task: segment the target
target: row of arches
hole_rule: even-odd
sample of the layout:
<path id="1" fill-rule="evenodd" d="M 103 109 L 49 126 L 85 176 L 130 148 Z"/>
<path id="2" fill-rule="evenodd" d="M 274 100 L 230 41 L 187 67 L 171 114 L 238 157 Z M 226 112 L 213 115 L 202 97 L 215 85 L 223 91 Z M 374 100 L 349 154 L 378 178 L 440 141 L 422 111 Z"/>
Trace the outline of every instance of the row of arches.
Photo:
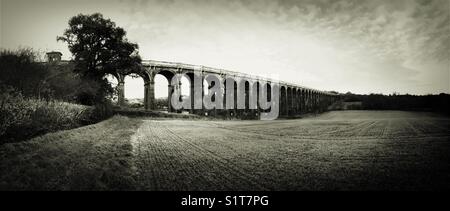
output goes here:
<path id="1" fill-rule="evenodd" d="M 267 112 L 271 109 L 260 105 L 262 99 L 265 102 L 271 102 L 273 93 L 271 83 L 248 78 L 223 74 L 215 74 L 219 80 L 208 81 L 205 76 L 209 75 L 205 72 L 200 72 L 192 70 L 170 69 L 151 67 L 142 73 L 134 75 L 142 79 L 143 89 L 143 107 L 147 110 L 161 109 L 157 104 L 157 100 L 155 97 L 155 87 L 161 87 L 161 83 L 167 86 L 167 100 L 165 108 L 168 112 L 187 112 L 204 115 L 220 115 L 233 117 L 258 117 L 261 112 Z M 320 112 L 326 110 L 328 106 L 338 99 L 336 95 L 300 87 L 278 84 L 277 92 L 279 103 L 278 107 L 279 111 L 279 116 L 293 116 L 310 112 Z M 196 100 L 190 100 L 190 108 L 174 109 L 170 100 L 175 93 L 180 93 L 180 100 L 187 99 L 195 99 L 194 96 L 201 96 L 201 100 L 205 96 L 211 96 L 211 100 L 214 101 L 221 99 L 223 103 L 220 108 L 208 109 L 203 105 L 195 106 Z M 122 75 L 116 75 L 117 83 L 117 92 L 118 104 L 123 106 L 125 103 L 125 79 L 130 76 Z M 201 93 L 195 93 L 194 82 L 197 76 L 201 81 Z M 178 84 L 171 84 L 173 77 L 181 72 L 183 77 Z M 209 93 L 210 89 L 218 84 L 222 89 L 216 93 Z M 265 99 L 261 98 L 261 88 L 265 89 Z M 239 102 L 244 105 L 239 106 Z"/>

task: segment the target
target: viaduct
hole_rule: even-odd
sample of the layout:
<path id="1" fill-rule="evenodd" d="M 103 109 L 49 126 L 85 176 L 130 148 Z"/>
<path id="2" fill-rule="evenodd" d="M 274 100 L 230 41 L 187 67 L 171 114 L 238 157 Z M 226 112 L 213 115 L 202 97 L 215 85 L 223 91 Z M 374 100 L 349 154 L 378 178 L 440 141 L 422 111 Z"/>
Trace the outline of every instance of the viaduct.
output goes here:
<path id="1" fill-rule="evenodd" d="M 169 81 L 168 90 L 168 112 L 178 112 L 171 107 L 170 99 L 175 90 L 180 89 L 181 83 L 176 88 L 170 82 L 176 74 L 184 74 L 190 80 L 190 96 L 194 96 L 194 74 L 198 74 L 203 80 L 203 76 L 209 74 L 216 74 L 225 88 L 223 92 L 225 96 L 226 90 L 225 80 L 232 80 L 235 84 L 234 88 L 235 104 L 237 101 L 237 85 L 242 83 L 245 87 L 245 107 L 244 111 L 238 111 L 237 106 L 234 106 L 234 111 L 227 112 L 228 115 L 237 115 L 242 114 L 242 112 L 258 114 L 258 108 L 250 108 L 248 99 L 249 93 L 252 89 L 251 87 L 258 85 L 258 83 L 270 83 L 275 82 L 279 84 L 280 98 L 280 116 L 289 116 L 312 112 L 320 112 L 326 110 L 328 106 L 338 100 L 339 96 L 333 93 L 313 89 L 289 83 L 266 78 L 220 69 L 201 66 L 178 63 L 147 60 L 143 62 L 144 71 L 140 75 L 144 80 L 144 109 L 151 110 L 155 109 L 154 78 L 156 74 L 161 74 Z M 119 106 L 124 104 L 124 89 L 125 75 L 117 75 L 118 83 L 117 89 Z M 191 101 L 191 113 L 206 113 L 209 111 L 198 111 L 194 110 L 194 101 Z"/>
<path id="2" fill-rule="evenodd" d="M 190 96 L 194 96 L 194 77 L 201 77 L 203 81 L 205 75 L 214 74 L 219 77 L 220 82 L 224 86 L 223 95 L 227 93 L 225 84 L 226 80 L 232 80 L 235 84 L 234 89 L 235 105 L 237 101 L 236 98 L 238 94 L 236 89 L 238 84 L 242 84 L 245 88 L 244 98 L 245 100 L 245 109 L 238 109 L 236 105 L 233 109 L 224 109 L 220 111 L 216 110 L 198 109 L 194 109 L 194 100 L 191 100 L 191 106 L 190 113 L 203 114 L 215 114 L 222 111 L 226 115 L 234 116 L 247 115 L 252 115 L 257 116 L 261 110 L 257 104 L 255 108 L 249 108 L 249 95 L 252 90 L 259 92 L 259 83 L 277 83 L 279 87 L 279 116 L 283 117 L 299 115 L 300 114 L 325 111 L 332 104 L 341 98 L 338 94 L 333 93 L 310 88 L 290 83 L 232 71 L 202 66 L 179 63 L 149 60 L 143 60 L 140 73 L 136 73 L 144 80 L 144 108 L 147 110 L 155 110 L 155 76 L 159 74 L 165 77 L 169 81 L 168 90 L 168 112 L 182 112 L 174 109 L 169 101 L 176 90 L 181 90 L 181 83 L 175 86 L 171 84 L 172 78 L 177 74 L 184 74 L 190 80 Z M 124 88 L 126 75 L 116 74 L 115 76 L 118 82 L 117 89 L 119 106 L 125 105 L 125 97 Z M 65 63 L 60 60 L 60 52 L 51 52 L 47 54 L 49 62 L 58 62 Z M 271 88 L 269 84 L 267 87 L 270 99 Z M 223 100 L 227 97 L 223 96 Z M 204 95 L 202 90 L 202 97 Z M 208 88 L 213 84 L 210 84 Z"/>

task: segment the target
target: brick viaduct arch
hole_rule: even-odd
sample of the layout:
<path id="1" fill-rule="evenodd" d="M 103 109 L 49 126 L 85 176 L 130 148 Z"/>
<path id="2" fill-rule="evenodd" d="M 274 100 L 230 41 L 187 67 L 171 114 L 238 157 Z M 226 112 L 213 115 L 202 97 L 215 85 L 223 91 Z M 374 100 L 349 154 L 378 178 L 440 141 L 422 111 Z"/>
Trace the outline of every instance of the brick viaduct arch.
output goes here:
<path id="1" fill-rule="evenodd" d="M 175 74 L 185 74 L 190 82 L 190 96 L 195 96 L 194 90 L 194 76 L 200 77 L 203 82 L 206 74 L 214 74 L 219 76 L 219 80 L 223 85 L 224 112 L 229 116 L 237 116 L 245 114 L 258 116 L 262 110 L 257 105 L 251 105 L 249 97 L 252 96 L 256 97 L 256 102 L 259 102 L 259 83 L 265 83 L 270 97 L 270 82 L 278 82 L 280 89 L 280 116 L 288 116 L 302 114 L 312 112 L 321 112 L 327 109 L 327 107 L 339 99 L 339 95 L 333 93 L 322 91 L 272 79 L 259 77 L 232 71 L 195 65 L 149 60 L 143 61 L 143 71 L 137 74 L 144 80 L 144 106 L 146 110 L 151 110 L 155 109 L 155 76 L 159 74 L 165 77 L 168 81 L 168 112 L 180 112 L 174 110 L 171 105 L 170 101 L 175 89 L 181 89 L 181 83 L 175 86 L 170 83 Z M 124 91 L 125 75 L 116 74 L 118 82 L 117 88 L 119 105 L 124 105 L 125 100 Z M 192 100 L 190 113 L 205 114 L 205 112 L 216 114 L 216 110 L 210 111 L 204 108 L 199 110 L 194 110 L 194 101 Z M 233 109 L 227 109 L 226 94 L 234 94 L 234 104 Z M 238 109 L 236 105 L 238 96 L 243 96 L 245 101 L 245 108 Z M 245 93 L 238 93 L 237 87 L 242 84 L 245 88 Z M 227 80 L 229 85 L 234 84 L 234 91 L 227 90 Z M 202 87 L 202 91 L 201 96 L 204 96 L 203 87 L 205 83 L 201 83 Z M 250 92 L 256 92 L 256 95 L 251 95 Z"/>

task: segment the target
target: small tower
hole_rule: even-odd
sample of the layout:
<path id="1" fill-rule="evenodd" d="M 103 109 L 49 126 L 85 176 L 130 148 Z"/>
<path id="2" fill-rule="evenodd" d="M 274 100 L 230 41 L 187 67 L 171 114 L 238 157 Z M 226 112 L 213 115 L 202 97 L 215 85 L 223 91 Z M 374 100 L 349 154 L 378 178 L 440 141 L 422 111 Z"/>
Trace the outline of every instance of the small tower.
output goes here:
<path id="1" fill-rule="evenodd" d="M 47 57 L 47 61 L 50 63 L 57 63 L 61 61 L 62 52 L 61 54 L 61 52 L 54 51 L 46 53 Z"/>

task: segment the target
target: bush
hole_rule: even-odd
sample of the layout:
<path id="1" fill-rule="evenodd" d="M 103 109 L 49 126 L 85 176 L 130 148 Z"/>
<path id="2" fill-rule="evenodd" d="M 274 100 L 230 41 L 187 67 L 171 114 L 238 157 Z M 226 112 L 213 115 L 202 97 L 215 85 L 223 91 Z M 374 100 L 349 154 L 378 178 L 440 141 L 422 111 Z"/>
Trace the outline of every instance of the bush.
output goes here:
<path id="1" fill-rule="evenodd" d="M 0 143 L 21 141 L 38 135 L 59 130 L 70 129 L 84 125 L 98 122 L 112 116 L 113 112 L 111 103 L 105 99 L 104 93 L 109 93 L 110 89 L 105 85 L 107 81 L 103 80 L 94 80 L 87 78 L 82 78 L 72 70 L 74 67 L 73 63 L 62 65 L 49 64 L 43 63 L 38 60 L 39 54 L 30 49 L 20 49 L 16 51 L 4 50 L 0 50 Z M 85 105 L 72 104 L 68 102 L 80 103 Z"/>
<path id="2" fill-rule="evenodd" d="M 4 50 L 0 50 L 0 81 L 5 85 L 13 87 L 25 97 L 39 97 L 37 96 L 46 97 L 51 94 L 51 90 L 49 90 L 48 84 L 45 83 L 45 79 L 49 77 L 50 73 L 47 66 L 38 61 L 39 54 L 31 49 L 20 49 L 16 51 Z"/>
<path id="3" fill-rule="evenodd" d="M 60 65 L 51 63 L 44 63 L 39 61 L 40 54 L 30 49 L 19 49 L 15 51 L 7 50 L 0 50 L 0 83 L 12 87 L 19 92 L 26 98 L 34 98 L 79 103 L 85 105 L 94 105 L 106 97 L 98 93 L 113 93 L 107 86 L 107 81 L 101 80 L 93 80 L 89 78 L 83 77 L 74 72 L 75 63 L 71 62 Z"/>
<path id="4" fill-rule="evenodd" d="M 34 107 L 31 116 L 32 129 L 33 127 L 36 132 L 42 131 L 44 133 L 50 131 L 54 131 L 62 129 L 68 129 L 76 127 L 83 125 L 82 122 L 92 118 L 90 113 L 91 107 L 80 105 L 63 102 L 55 101 L 49 101 L 49 102 L 38 100 L 28 100 L 30 106 Z"/>
<path id="5" fill-rule="evenodd" d="M 4 135 L 11 126 L 23 124 L 25 122 L 29 119 L 30 114 L 28 109 L 26 109 L 27 107 L 26 101 L 24 101 L 22 94 L 13 88 L 0 83 L 0 138 Z"/>
<path id="6" fill-rule="evenodd" d="M 88 124 L 94 123 L 108 118 L 112 116 L 114 112 L 113 111 L 113 105 L 110 100 L 105 100 L 104 102 L 96 104 L 90 116 L 91 117 L 90 120 L 92 122 L 85 122 Z"/>
<path id="7" fill-rule="evenodd" d="M 160 109 L 167 109 L 168 101 L 168 99 L 166 98 L 159 98 L 155 99 L 155 108 Z"/>
<path id="8" fill-rule="evenodd" d="M 19 92 L 8 86 L 0 85 L 0 135 L 1 143 L 10 142 L 16 142 L 49 132 L 60 130 L 69 129 L 100 121 L 112 115 L 112 105 L 107 103 L 93 107 L 94 106 L 86 106 L 58 101 L 48 101 L 33 99 L 25 99 Z"/>

